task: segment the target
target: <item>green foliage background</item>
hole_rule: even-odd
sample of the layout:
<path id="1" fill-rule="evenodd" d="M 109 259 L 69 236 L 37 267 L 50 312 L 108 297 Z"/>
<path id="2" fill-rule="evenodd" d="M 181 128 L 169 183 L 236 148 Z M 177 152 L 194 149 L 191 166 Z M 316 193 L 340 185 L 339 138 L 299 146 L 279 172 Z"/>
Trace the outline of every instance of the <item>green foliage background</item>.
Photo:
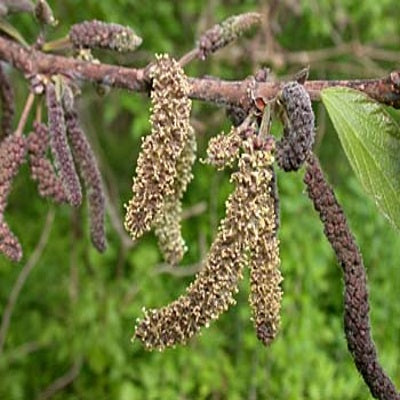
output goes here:
<path id="1" fill-rule="evenodd" d="M 44 398 L 43 391 L 57 379 L 69 371 L 76 360 L 82 361 L 79 374 L 71 384 L 54 395 L 53 399 L 125 399 L 283 399 L 287 400 L 316 399 L 370 399 L 368 391 L 358 375 L 347 350 L 342 327 L 342 289 L 341 272 L 323 235 L 321 225 L 304 193 L 301 173 L 279 175 L 282 216 L 281 253 L 285 296 L 283 305 L 281 334 L 271 348 L 264 348 L 255 338 L 247 302 L 248 281 L 246 276 L 237 298 L 238 304 L 188 345 L 160 353 L 146 353 L 139 343 L 130 343 L 136 318 L 142 315 L 141 308 L 162 306 L 182 293 L 193 277 L 160 273 L 161 258 L 152 235 L 148 235 L 133 248 L 125 251 L 117 234 L 108 220 L 109 250 L 100 256 L 89 246 L 85 208 L 75 214 L 67 207 L 57 208 L 50 240 L 40 261 L 31 274 L 18 300 L 0 362 L 0 399 L 11 400 Z M 372 326 L 381 361 L 400 388 L 400 326 L 398 292 L 400 281 L 400 236 L 379 213 L 357 182 L 321 105 L 316 105 L 319 129 L 317 151 L 344 207 L 363 253 L 369 276 Z M 198 32 L 229 15 L 252 10 L 264 11 L 269 2 L 249 0 L 217 0 L 155 1 L 148 3 L 136 0 L 53 0 L 52 5 L 61 25 L 50 35 L 55 38 L 65 34 L 72 23 L 94 18 L 131 25 L 145 40 L 137 54 L 127 58 L 100 53 L 101 59 L 136 66 L 145 65 L 156 52 L 170 52 L 177 57 L 192 47 Z M 400 3 L 396 0 L 354 2 L 349 0 L 281 1 L 274 20 L 277 42 L 289 51 L 310 50 L 356 40 L 400 51 Z M 148 99 L 141 95 L 115 90 L 103 99 L 97 96 L 92 86 L 85 84 L 80 104 L 84 125 L 99 154 L 106 181 L 121 217 L 124 203 L 130 198 L 131 180 L 142 136 L 148 132 Z M 225 200 L 230 190 L 229 175 L 196 163 L 195 178 L 185 199 L 187 208 L 202 202 L 207 205 L 207 211 L 184 222 L 184 233 L 190 249 L 183 263 L 189 267 L 199 261 L 204 245 L 210 246 L 219 219 L 223 216 Z M 16 181 L 6 216 L 23 243 L 26 261 L 36 244 L 51 204 L 39 198 L 25 166 Z M 194 63 L 187 71 L 192 76 L 211 74 L 228 79 L 243 79 L 261 65 L 251 61 L 252 39 L 246 38 L 205 63 Z M 324 63 L 311 63 L 311 78 L 351 78 L 371 75 L 371 70 L 389 72 L 397 66 L 387 61 L 368 63 L 361 57 L 347 54 Z M 208 138 L 228 126 L 222 111 L 210 106 L 195 103 L 193 119 L 198 130 L 200 157 L 204 155 Z M 23 265 L 13 265 L 0 257 L 0 316 L 3 312 L 11 289 Z M 29 16 L 15 16 L 11 19 L 27 37 L 34 37 L 38 29 Z M 272 72 L 277 76 L 288 76 L 303 65 L 284 64 Z M 21 108 L 26 88 L 15 73 Z M 255 37 L 260 51 L 268 46 L 261 33 Z M 236 57 L 240 48 L 244 57 Z"/>

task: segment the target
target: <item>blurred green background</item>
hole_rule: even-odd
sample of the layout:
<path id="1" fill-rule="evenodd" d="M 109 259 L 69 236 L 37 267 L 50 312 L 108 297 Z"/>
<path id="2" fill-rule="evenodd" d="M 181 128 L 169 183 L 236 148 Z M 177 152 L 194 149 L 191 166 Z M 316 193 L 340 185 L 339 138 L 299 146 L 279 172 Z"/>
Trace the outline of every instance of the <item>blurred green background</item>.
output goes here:
<path id="1" fill-rule="evenodd" d="M 301 173 L 279 174 L 282 227 L 280 233 L 284 296 L 281 333 L 271 347 L 266 348 L 255 338 L 248 303 L 248 278 L 246 274 L 237 298 L 238 304 L 188 345 L 160 353 L 144 351 L 139 342 L 131 343 L 135 320 L 142 315 L 142 307 L 159 307 L 176 298 L 188 285 L 212 241 L 219 219 L 224 215 L 224 202 L 230 192 L 229 171 L 219 172 L 198 162 L 195 167 L 195 177 L 184 200 L 188 217 L 184 222 L 184 233 L 189 249 L 182 266 L 172 270 L 163 264 L 152 233 L 132 247 L 121 229 L 124 203 L 130 198 L 132 177 L 142 135 L 149 131 L 149 100 L 143 95 L 114 90 L 102 99 L 92 85 L 84 85 L 79 105 L 84 126 L 96 150 L 106 183 L 113 217 L 107 219 L 109 247 L 104 255 L 97 254 L 88 243 L 86 207 L 74 212 L 66 206 L 56 208 L 49 240 L 17 300 L 0 360 L 0 400 L 33 399 L 166 399 L 277 399 L 293 400 L 310 399 L 369 399 L 370 395 L 358 374 L 348 353 L 342 327 L 342 274 L 322 231 L 321 225 L 304 193 Z M 379 77 L 398 67 L 400 59 L 400 4 L 398 0 L 286 0 L 280 1 L 226 0 L 145 1 L 131 0 L 50 1 L 61 24 L 48 37 L 56 38 L 66 34 L 71 23 L 93 18 L 130 25 L 145 39 L 139 51 L 130 56 L 97 53 L 101 60 L 142 67 L 153 58 L 154 53 L 169 52 L 177 57 L 192 48 L 198 34 L 229 15 L 249 11 L 265 13 L 264 27 L 202 63 L 196 62 L 186 69 L 190 76 L 213 75 L 226 79 L 242 79 L 264 66 L 271 67 L 271 78 L 284 79 L 309 64 L 312 79 Z M 315 104 L 318 136 L 316 150 L 345 210 L 363 253 L 369 276 L 372 326 L 381 361 L 388 373 L 400 388 L 400 304 L 398 298 L 400 279 L 400 236 L 378 212 L 372 201 L 365 196 L 346 159 L 329 120 L 320 104 Z M 25 255 L 21 265 L 13 265 L 0 256 L 0 317 L 18 275 L 35 248 L 52 204 L 38 197 L 26 165 L 16 180 L 7 211 L 7 218 L 23 244 Z M 204 158 L 207 140 L 214 134 L 230 127 L 223 110 L 213 106 L 195 103 L 192 122 L 198 132 L 199 156 Z M 30 16 L 13 16 L 10 20 L 32 41 L 39 30 Z M 14 73 L 20 109 L 27 89 L 19 73 Z"/>

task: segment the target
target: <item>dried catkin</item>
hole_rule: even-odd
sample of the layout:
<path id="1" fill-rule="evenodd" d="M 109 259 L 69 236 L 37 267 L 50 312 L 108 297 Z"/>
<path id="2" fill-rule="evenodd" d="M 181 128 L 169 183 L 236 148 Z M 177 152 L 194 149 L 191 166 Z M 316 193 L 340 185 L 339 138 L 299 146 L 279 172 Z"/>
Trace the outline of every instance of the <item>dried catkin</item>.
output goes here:
<path id="1" fill-rule="evenodd" d="M 24 137 L 11 135 L 4 139 L 0 144 L 0 253 L 2 253 L 11 260 L 15 262 L 19 261 L 22 257 L 22 249 L 18 240 L 11 231 L 4 219 L 4 214 L 7 203 L 8 196 L 10 192 L 13 179 L 15 178 L 21 165 L 24 161 L 26 153 L 26 141 Z"/>
<path id="2" fill-rule="evenodd" d="M 46 99 L 48 111 L 48 122 L 50 138 L 50 144 L 56 168 L 62 182 L 64 190 L 70 204 L 75 207 L 80 205 L 82 201 L 82 193 L 80 184 L 69 146 L 66 133 L 65 117 L 63 108 L 62 99 L 58 98 L 54 84 L 49 82 L 46 87 Z"/>
<path id="3" fill-rule="evenodd" d="M 51 162 L 47 157 L 46 154 L 49 148 L 49 136 L 47 126 L 38 122 L 34 122 L 33 130 L 28 137 L 28 147 L 31 175 L 33 180 L 38 183 L 38 190 L 41 197 L 50 198 L 57 203 L 64 203 L 68 201 L 61 181 L 57 175 Z"/>
<path id="4" fill-rule="evenodd" d="M 142 43 L 142 39 L 136 35 L 136 34 L 131 28 L 113 23 L 107 23 L 100 21 L 95 20 L 91 21 L 86 21 L 73 25 L 69 33 L 69 38 L 73 45 L 78 48 L 100 48 L 113 50 L 121 52 L 125 52 L 134 51 Z"/>
<path id="5" fill-rule="evenodd" d="M 98 251 L 103 252 L 106 248 L 106 240 L 104 218 L 105 220 L 105 198 L 101 176 L 97 162 L 94 154 L 84 132 L 81 127 L 79 121 L 78 116 L 75 110 L 70 109 L 65 115 L 68 137 L 70 141 L 75 160 L 79 168 L 87 191 L 88 198 L 90 225 L 91 241 Z"/>
<path id="6" fill-rule="evenodd" d="M 204 33 L 200 38 L 198 44 L 199 54 L 199 58 L 203 60 L 207 58 L 211 54 L 233 42 L 252 27 L 261 23 L 261 14 L 251 12 L 229 17 L 221 23 L 215 25 Z"/>
<path id="7" fill-rule="evenodd" d="M 154 219 L 163 208 L 166 198 L 174 195 L 177 172 L 177 163 L 187 142 L 190 128 L 190 120 L 191 102 L 188 98 L 189 85 L 182 69 L 177 62 L 166 55 L 160 55 L 150 71 L 153 79 L 153 88 L 151 94 L 152 105 L 151 126 L 151 133 L 143 140 L 141 152 L 137 161 L 136 174 L 132 186 L 133 196 L 126 207 L 125 227 L 135 241 L 143 234 L 151 229 Z"/>
<path id="8" fill-rule="evenodd" d="M 159 247 L 163 255 L 166 262 L 172 265 L 178 264 L 181 260 L 187 248 L 181 233 L 182 205 L 181 200 L 188 185 L 193 178 L 192 167 L 196 158 L 196 139 L 194 130 L 190 127 L 188 134 L 188 140 L 177 162 L 177 174 L 175 182 L 175 189 L 174 194 L 166 199 L 162 209 L 155 218 L 154 227 L 158 242 Z"/>
<path id="9" fill-rule="evenodd" d="M 257 195 L 256 186 L 258 173 L 261 173 L 258 162 L 262 162 L 263 168 L 271 165 L 273 159 L 270 153 L 263 153 L 260 157 L 244 152 L 239 162 L 239 171 L 231 176 L 235 186 L 235 192 L 229 196 L 226 206 L 226 216 L 220 225 L 216 239 L 212 245 L 204 267 L 198 274 L 195 280 L 188 288 L 185 294 L 169 305 L 157 310 L 149 310 L 145 311 L 144 319 L 138 322 L 135 333 L 135 337 L 142 341 L 147 349 L 162 349 L 180 343 L 184 343 L 199 331 L 202 327 L 207 326 L 231 305 L 235 303 L 233 296 L 238 291 L 238 283 L 242 276 L 242 269 L 244 262 L 244 251 L 252 230 L 252 217 L 246 212 L 250 202 L 254 202 Z"/>
<path id="10" fill-rule="evenodd" d="M 344 312 L 344 324 L 347 343 L 357 368 L 368 386 L 373 397 L 386 400 L 399 400 L 400 396 L 391 380 L 385 373 L 378 360 L 376 348 L 371 335 L 369 315 L 369 309 L 367 283 L 367 279 L 361 255 L 358 247 L 347 223 L 345 215 L 334 194 L 333 190 L 327 182 L 317 159 L 314 155 L 310 153 L 307 163 L 306 173 L 304 179 L 309 196 L 324 225 L 324 232 L 332 247 L 343 270 L 345 287 Z"/>
<path id="11" fill-rule="evenodd" d="M 304 86 L 296 82 L 289 82 L 283 87 L 280 99 L 284 109 L 285 119 L 285 124 L 283 137 L 277 144 L 276 156 L 279 167 L 286 171 L 296 171 L 302 166 L 307 156 L 313 145 L 315 137 L 314 126 L 314 115 L 309 95 Z"/>
<path id="12" fill-rule="evenodd" d="M 5 137 L 12 133 L 12 128 L 13 120 L 15 112 L 15 101 L 13 88 L 9 77 L 4 70 L 3 66 L 0 63 L 0 95 L 2 116 L 0 136 L 0 141 Z"/>
<path id="13" fill-rule="evenodd" d="M 235 162 L 239 155 L 241 145 L 243 140 L 241 136 L 241 126 L 237 127 L 232 127 L 231 131 L 228 134 L 222 133 L 210 139 L 208 144 L 207 151 L 207 157 L 205 162 L 211 165 L 214 165 L 217 169 L 221 170 L 227 167 L 232 167 L 233 163 Z"/>

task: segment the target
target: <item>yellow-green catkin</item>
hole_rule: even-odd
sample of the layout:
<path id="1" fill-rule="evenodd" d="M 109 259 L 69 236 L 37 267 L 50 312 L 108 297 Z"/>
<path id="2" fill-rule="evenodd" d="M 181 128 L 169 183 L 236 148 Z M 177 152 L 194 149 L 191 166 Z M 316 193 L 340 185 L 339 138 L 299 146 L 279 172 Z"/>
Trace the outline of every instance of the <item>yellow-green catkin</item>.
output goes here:
<path id="1" fill-rule="evenodd" d="M 175 182 L 175 189 L 174 194 L 168 197 L 165 201 L 164 207 L 156 216 L 154 224 L 154 229 L 158 240 L 158 244 L 161 251 L 166 262 L 174 266 L 179 263 L 187 249 L 181 231 L 182 209 L 182 198 L 189 184 L 193 177 L 192 168 L 196 158 L 196 139 L 194 130 L 190 126 L 188 134 L 188 140 L 177 163 L 177 174 Z"/>
<path id="2" fill-rule="evenodd" d="M 231 167 L 238 157 L 239 156 L 240 148 L 242 142 L 241 133 L 242 129 L 240 125 L 239 127 L 232 127 L 231 131 L 227 134 L 223 133 L 211 138 L 208 144 L 207 151 L 207 157 L 205 162 L 216 167 L 217 169 L 221 170 L 227 167 Z"/>
<path id="3" fill-rule="evenodd" d="M 248 213 L 249 203 L 260 204 L 258 197 L 260 193 L 257 187 L 262 179 L 271 179 L 271 174 L 268 168 L 272 165 L 273 158 L 271 152 L 254 150 L 254 146 L 249 146 L 242 155 L 239 161 L 239 171 L 232 175 L 232 180 L 235 185 L 235 191 L 230 196 L 226 205 L 226 216 L 220 225 L 216 239 L 212 245 L 207 259 L 203 268 L 197 275 L 195 280 L 188 288 L 185 294 L 169 305 L 160 309 L 147 310 L 142 320 L 138 322 L 135 333 L 135 337 L 142 341 L 147 349 L 162 349 L 180 343 L 185 343 L 203 327 L 206 327 L 231 305 L 235 303 L 234 297 L 238 289 L 238 283 L 242 276 L 242 269 L 245 258 L 245 251 L 249 244 L 253 230 L 257 225 L 253 213 Z"/>
<path id="4" fill-rule="evenodd" d="M 125 227 L 135 241 L 143 234 L 151 229 L 155 218 L 164 207 L 166 199 L 174 196 L 177 173 L 177 164 L 188 141 L 190 122 L 191 101 L 188 97 L 189 85 L 184 72 L 177 62 L 166 55 L 160 55 L 151 69 L 150 75 L 153 79 L 153 88 L 151 94 L 152 105 L 151 126 L 151 134 L 144 139 L 141 152 L 137 161 L 136 176 L 133 183 L 133 196 L 126 208 Z"/>

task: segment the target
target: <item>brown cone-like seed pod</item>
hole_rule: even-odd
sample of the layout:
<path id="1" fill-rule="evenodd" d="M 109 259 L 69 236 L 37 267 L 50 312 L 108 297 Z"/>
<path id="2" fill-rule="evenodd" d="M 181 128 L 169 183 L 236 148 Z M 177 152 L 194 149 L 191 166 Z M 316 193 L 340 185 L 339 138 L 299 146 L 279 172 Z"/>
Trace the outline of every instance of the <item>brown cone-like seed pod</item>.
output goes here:
<path id="1" fill-rule="evenodd" d="M 61 181 L 57 175 L 51 162 L 47 157 L 46 154 L 49 148 L 49 136 L 47 126 L 38 122 L 34 122 L 33 131 L 28 137 L 28 146 L 30 166 L 32 179 L 38 183 L 38 190 L 41 197 L 50 198 L 57 203 L 64 203 L 68 201 Z"/>
<path id="2" fill-rule="evenodd" d="M 57 171 L 63 185 L 64 190 L 70 204 L 75 207 L 79 206 L 82 201 L 82 191 L 69 146 L 67 138 L 64 112 L 62 98 L 58 98 L 55 86 L 51 81 L 46 86 L 46 99 L 48 111 L 48 122 L 50 138 L 50 144 Z"/>
<path id="3" fill-rule="evenodd" d="M 24 137 L 11 135 L 4 139 L 0 144 L 0 253 L 2 253 L 11 260 L 15 262 L 19 261 L 22 257 L 22 249 L 18 240 L 11 231 L 4 219 L 4 214 L 7 203 L 7 199 L 11 189 L 12 182 L 25 158 L 26 152 L 26 141 Z"/>
<path id="4" fill-rule="evenodd" d="M 277 144 L 276 156 L 279 167 L 286 171 L 295 171 L 299 169 L 305 161 L 307 156 L 313 145 L 315 137 L 314 126 L 314 114 L 312 108 L 310 97 L 304 86 L 294 81 L 284 85 L 280 96 L 280 100 L 284 108 L 285 122 L 284 133 L 282 138 Z"/>
<path id="5" fill-rule="evenodd" d="M 2 65 L 0 63 L 0 96 L 1 104 L 2 118 L 0 136 L 0 141 L 5 137 L 12 133 L 12 127 L 13 119 L 15 112 L 15 105 L 14 92 L 12 87 L 11 82 Z"/>
<path id="6" fill-rule="evenodd" d="M 91 21 L 87 21 L 73 25 L 71 28 L 69 35 L 69 39 L 76 48 L 98 48 L 107 49 L 123 52 L 133 51 L 142 43 L 142 39 L 136 35 L 136 34 L 131 28 L 117 24 L 111 23 L 107 23 L 100 21 L 95 20 Z"/>
<path id="7" fill-rule="evenodd" d="M 228 166 L 228 167 L 232 167 L 233 163 L 235 162 L 239 155 L 241 145 L 243 140 L 241 136 L 242 127 L 232 127 L 231 131 L 227 134 L 223 133 L 211 138 L 208 144 L 207 151 L 207 157 L 205 162 L 211 165 L 214 165 L 217 169 L 221 170 Z"/>
<path id="8" fill-rule="evenodd" d="M 308 195 L 312 201 L 315 209 L 318 213 L 324 226 L 324 232 L 331 245 L 342 268 L 344 275 L 345 290 L 344 323 L 346 337 L 349 350 L 359 372 L 368 386 L 373 397 L 378 399 L 393 400 L 399 400 L 400 396 L 391 380 L 386 374 L 379 362 L 375 345 L 371 336 L 367 282 L 366 274 L 361 255 L 358 247 L 347 223 L 345 215 L 335 196 L 333 190 L 326 180 L 317 158 L 311 153 L 307 161 L 307 167 L 304 181 L 307 186 Z"/>
<path id="9" fill-rule="evenodd" d="M 233 42 L 252 27 L 261 23 L 262 17 L 259 13 L 251 12 L 229 17 L 221 23 L 214 26 L 205 32 L 200 38 L 198 43 L 199 55 L 200 59 L 204 60 L 211 54 Z"/>
<path id="10" fill-rule="evenodd" d="M 227 202 L 225 219 L 221 222 L 216 239 L 212 245 L 204 267 L 198 274 L 195 280 L 188 288 L 185 294 L 169 305 L 160 309 L 145 311 L 144 319 L 138 322 L 135 333 L 135 337 L 142 341 L 147 349 L 162 349 L 180 343 L 184 343 L 197 333 L 200 329 L 219 317 L 221 313 L 227 310 L 229 306 L 235 303 L 233 296 L 238 291 L 238 281 L 241 279 L 245 248 L 250 236 L 251 217 L 247 213 L 248 204 L 254 200 L 256 190 L 254 178 L 259 172 L 256 157 L 244 151 L 239 161 L 239 171 L 231 176 L 235 186 L 235 191 L 230 196 Z M 264 156 L 262 165 L 268 169 L 273 160 L 271 156 Z"/>
<path id="11" fill-rule="evenodd" d="M 153 89 L 151 93 L 152 106 L 151 125 L 151 134 L 144 138 L 140 155 L 137 162 L 136 173 L 132 187 L 133 197 L 126 206 L 125 227 L 134 240 L 151 229 L 154 219 L 164 207 L 165 199 L 174 195 L 177 172 L 177 163 L 188 140 L 190 121 L 191 102 L 188 98 L 189 87 L 186 76 L 178 63 L 167 55 L 160 55 L 150 71 L 153 79 Z"/>
<path id="12" fill-rule="evenodd" d="M 105 198 L 101 176 L 95 156 L 87 139 L 80 125 L 78 116 L 75 110 L 71 109 L 65 114 L 68 137 L 70 141 L 74 157 L 79 168 L 86 187 L 88 198 L 90 224 L 91 240 L 96 249 L 101 252 L 105 251 L 106 247 L 106 243 L 105 226 L 104 222 L 105 218 Z"/>
<path id="13" fill-rule="evenodd" d="M 177 162 L 177 174 L 175 182 L 175 190 L 173 195 L 166 199 L 163 207 L 156 217 L 154 224 L 155 233 L 158 239 L 158 244 L 166 262 L 174 266 L 179 263 L 187 249 L 181 233 L 182 205 L 181 200 L 189 184 L 193 177 L 192 168 L 196 158 L 196 151 L 197 147 L 195 133 L 192 127 L 189 127 L 188 136 L 188 140 Z"/>

